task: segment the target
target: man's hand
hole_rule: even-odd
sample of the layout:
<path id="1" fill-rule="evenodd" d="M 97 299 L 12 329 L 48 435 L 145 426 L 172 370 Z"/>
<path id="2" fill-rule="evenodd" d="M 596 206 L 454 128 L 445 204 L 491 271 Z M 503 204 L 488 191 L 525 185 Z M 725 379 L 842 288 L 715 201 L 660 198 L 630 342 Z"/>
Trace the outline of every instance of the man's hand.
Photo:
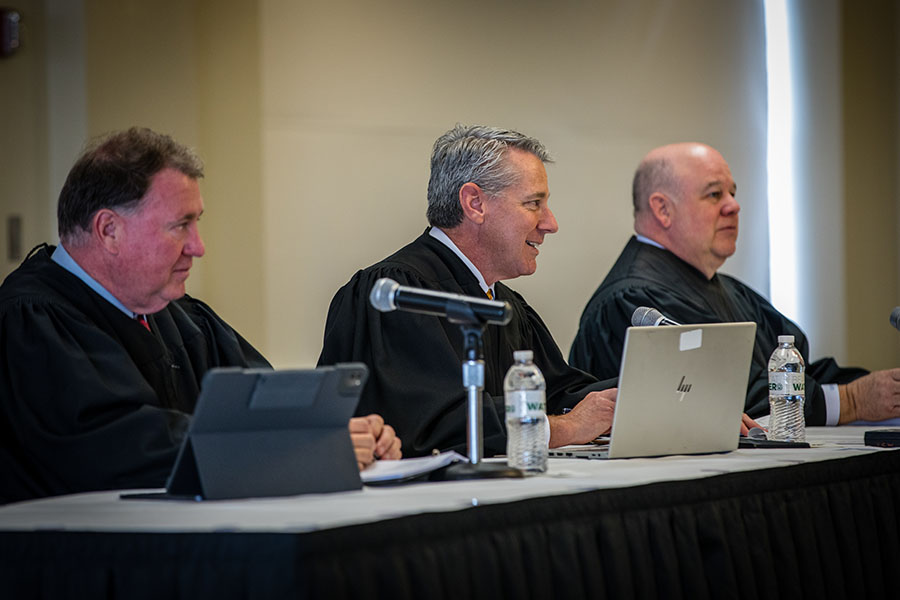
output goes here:
<path id="1" fill-rule="evenodd" d="M 376 414 L 371 414 L 365 417 L 358 417 L 350 419 L 348 426 L 359 469 L 362 470 L 371 464 L 377 459 L 398 459 L 402 457 L 401 448 L 401 442 L 390 425 L 386 425 L 382 417 Z"/>
<path id="2" fill-rule="evenodd" d="M 381 416 L 376 414 L 371 414 L 364 418 L 369 421 L 376 440 L 374 452 L 375 458 L 381 460 L 393 460 L 402 458 L 401 445 L 401 440 L 396 435 L 395 431 L 390 425 L 386 424 Z"/>
<path id="3" fill-rule="evenodd" d="M 373 463 L 375 459 L 374 455 L 374 451 L 376 440 L 368 419 L 364 417 L 358 418 L 351 418 L 348 425 L 352 443 L 359 469 L 362 470 L 367 466 Z"/>
<path id="4" fill-rule="evenodd" d="M 608 433 L 611 429 L 615 407 L 615 401 L 617 394 L 617 387 L 605 390 L 590 393 L 575 406 L 570 413 L 562 415 L 554 415 L 549 417 L 551 434 L 549 446 L 553 448 L 571 444 L 587 443 L 599 436 Z"/>
<path id="5" fill-rule="evenodd" d="M 840 409 L 839 424 L 844 424 L 858 420 L 879 421 L 890 418 L 900 417 L 900 368 L 891 369 L 873 372 L 847 384 L 838 386 L 840 397 Z"/>
<path id="6" fill-rule="evenodd" d="M 756 421 L 749 417 L 746 413 L 742 413 L 742 421 L 740 427 L 740 435 L 745 436 L 749 435 L 749 430 L 754 427 L 758 428 L 763 429 Z"/>

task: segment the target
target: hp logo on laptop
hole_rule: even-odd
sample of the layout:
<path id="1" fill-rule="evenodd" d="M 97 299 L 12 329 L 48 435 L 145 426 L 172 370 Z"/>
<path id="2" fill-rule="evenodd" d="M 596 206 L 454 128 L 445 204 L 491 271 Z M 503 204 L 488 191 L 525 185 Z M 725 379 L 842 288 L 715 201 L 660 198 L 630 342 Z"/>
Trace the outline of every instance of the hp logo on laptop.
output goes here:
<path id="1" fill-rule="evenodd" d="M 679 395 L 679 402 L 683 401 L 685 394 L 690 392 L 692 385 L 693 384 L 685 383 L 686 376 L 682 376 L 682 377 L 676 389 L 676 390 Z"/>

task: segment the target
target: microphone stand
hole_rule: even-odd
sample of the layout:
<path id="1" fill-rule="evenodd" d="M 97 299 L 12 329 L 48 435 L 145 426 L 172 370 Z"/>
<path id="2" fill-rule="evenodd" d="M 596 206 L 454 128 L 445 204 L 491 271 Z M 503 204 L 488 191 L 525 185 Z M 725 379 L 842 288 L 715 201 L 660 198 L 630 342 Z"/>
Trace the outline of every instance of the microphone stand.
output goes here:
<path id="1" fill-rule="evenodd" d="M 524 476 L 521 471 L 502 463 L 483 463 L 483 435 L 482 418 L 484 381 L 483 334 L 486 323 L 477 316 L 468 304 L 463 302 L 449 301 L 447 307 L 448 320 L 460 325 L 464 341 L 464 351 L 466 359 L 462 365 L 462 379 L 468 395 L 467 408 L 467 431 L 468 463 L 459 462 L 449 465 L 439 477 L 444 480 L 461 480 L 491 478 L 520 478 Z"/>

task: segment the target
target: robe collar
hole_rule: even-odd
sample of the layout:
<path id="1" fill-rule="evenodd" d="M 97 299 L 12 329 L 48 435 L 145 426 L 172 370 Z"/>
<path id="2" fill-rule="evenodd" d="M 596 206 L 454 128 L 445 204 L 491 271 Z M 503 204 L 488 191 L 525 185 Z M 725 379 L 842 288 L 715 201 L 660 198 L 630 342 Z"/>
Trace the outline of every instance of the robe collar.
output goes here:
<path id="1" fill-rule="evenodd" d="M 430 236 L 436 239 L 452 250 L 469 269 L 476 278 L 485 294 L 490 290 L 492 297 L 497 297 L 492 286 L 488 286 L 485 280 L 480 272 L 477 268 L 469 259 L 456 245 L 443 230 L 437 227 L 431 227 L 428 232 Z"/>

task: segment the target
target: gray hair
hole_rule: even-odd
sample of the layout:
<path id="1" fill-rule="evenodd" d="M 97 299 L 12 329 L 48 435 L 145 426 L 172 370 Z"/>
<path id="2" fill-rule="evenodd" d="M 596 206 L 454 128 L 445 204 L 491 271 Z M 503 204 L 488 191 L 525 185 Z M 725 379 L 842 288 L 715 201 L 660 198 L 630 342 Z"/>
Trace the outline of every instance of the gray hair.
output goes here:
<path id="1" fill-rule="evenodd" d="M 496 194 L 516 183 L 518 173 L 503 159 L 508 148 L 515 148 L 532 154 L 545 163 L 553 162 L 549 153 L 540 141 L 515 131 L 485 126 L 466 126 L 458 124 L 435 141 L 431 158 L 431 171 L 427 194 L 428 204 L 426 216 L 432 226 L 451 229 L 462 223 L 463 215 L 458 196 L 460 188 L 466 183 L 471 182 L 476 184 L 489 194 Z"/>
<path id="2" fill-rule="evenodd" d="M 635 173 L 632 186 L 632 200 L 635 215 L 648 206 L 648 200 L 650 195 L 657 191 L 664 191 L 670 193 L 675 191 L 677 181 L 672 162 L 662 157 L 646 159 L 642 161 Z"/>

